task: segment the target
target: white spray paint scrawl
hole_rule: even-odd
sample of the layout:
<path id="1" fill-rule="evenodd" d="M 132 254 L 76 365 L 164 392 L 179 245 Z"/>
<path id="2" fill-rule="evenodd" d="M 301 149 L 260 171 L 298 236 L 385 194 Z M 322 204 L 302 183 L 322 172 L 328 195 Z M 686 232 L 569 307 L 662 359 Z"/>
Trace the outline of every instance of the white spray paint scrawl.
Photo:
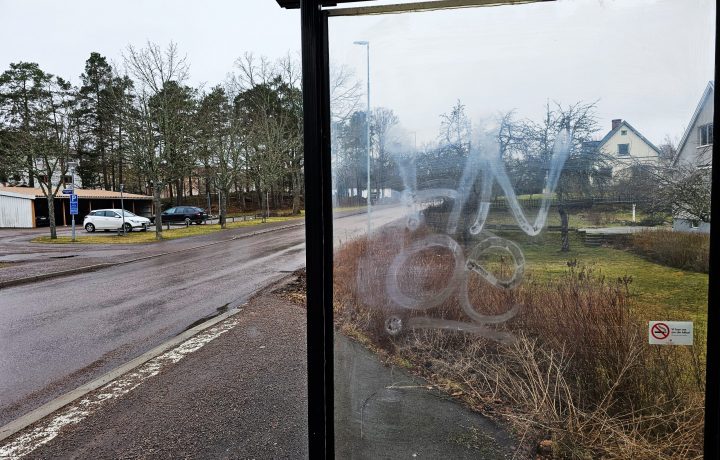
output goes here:
<path id="1" fill-rule="evenodd" d="M 506 197 L 511 212 L 520 229 L 529 236 L 539 235 L 546 224 L 548 212 L 565 163 L 570 153 L 571 133 L 567 128 L 558 132 L 550 161 L 542 200 L 539 211 L 532 223 L 527 218 L 517 198 L 500 155 L 500 148 L 495 137 L 487 136 L 472 146 L 457 189 L 435 188 L 418 190 L 416 173 L 414 165 L 400 164 L 404 188 L 402 201 L 407 213 L 406 226 L 409 231 L 417 230 L 423 218 L 422 213 L 425 204 L 449 199 L 454 201 L 444 234 L 431 235 L 403 249 L 393 260 L 385 278 L 385 292 L 394 303 L 405 310 L 422 311 L 437 307 L 455 293 L 459 293 L 460 306 L 472 322 L 463 322 L 427 317 L 412 317 L 405 321 L 401 316 L 392 313 L 386 318 L 385 329 L 391 335 L 396 335 L 404 328 L 429 328 L 457 330 L 476 334 L 504 344 L 511 344 L 516 338 L 508 332 L 499 331 L 487 326 L 506 322 L 515 316 L 520 308 L 518 304 L 509 305 L 504 313 L 496 315 L 485 315 L 478 312 L 470 303 L 468 292 L 468 275 L 472 272 L 477 273 L 488 284 L 502 290 L 511 290 L 519 286 L 524 277 L 525 259 L 521 249 L 512 241 L 496 236 L 484 238 L 471 247 L 466 260 L 462 247 L 450 236 L 456 234 L 463 208 L 474 192 L 475 184 L 481 177 L 480 196 L 476 217 L 469 229 L 471 236 L 480 235 L 488 217 L 492 196 L 493 185 L 496 181 Z M 447 249 L 453 257 L 452 275 L 444 288 L 429 296 L 404 293 L 399 284 L 399 277 L 409 269 L 409 262 L 413 255 L 431 247 Z M 482 256 L 489 251 L 503 252 L 511 262 L 512 274 L 508 280 L 499 280 L 482 265 Z M 359 269 L 358 283 L 360 292 L 373 292 L 364 274 L 365 270 Z"/>

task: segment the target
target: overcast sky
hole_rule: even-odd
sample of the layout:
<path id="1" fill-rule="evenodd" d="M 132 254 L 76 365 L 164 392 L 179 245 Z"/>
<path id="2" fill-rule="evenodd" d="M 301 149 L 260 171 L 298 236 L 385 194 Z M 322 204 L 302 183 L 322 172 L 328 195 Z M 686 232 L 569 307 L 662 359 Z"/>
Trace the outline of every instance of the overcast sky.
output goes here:
<path id="1" fill-rule="evenodd" d="M 713 79 L 715 1 L 711 0 L 582 0 L 551 3 L 366 17 L 331 18 L 331 59 L 353 67 L 364 86 L 365 49 L 351 44 L 355 40 L 371 41 L 371 105 L 393 108 L 407 131 L 417 134 L 418 143 L 436 137 L 440 113 L 447 112 L 459 98 L 475 121 L 515 109 L 519 117 L 540 118 L 545 100 L 567 103 L 598 100 L 598 114 L 605 134 L 612 118 L 624 118 L 653 142 L 660 144 L 666 134 L 679 139 L 708 80 Z M 273 58 L 300 51 L 299 12 L 280 9 L 274 0 L 141 0 L 0 0 L 0 66 L 6 70 L 11 61 L 36 61 L 44 70 L 78 82 L 89 53 L 94 50 L 120 64 L 122 51 L 129 43 L 140 47 L 148 40 L 164 45 L 174 40 L 190 62 L 192 84 L 217 84 L 224 79 L 238 56 L 248 51 Z"/>

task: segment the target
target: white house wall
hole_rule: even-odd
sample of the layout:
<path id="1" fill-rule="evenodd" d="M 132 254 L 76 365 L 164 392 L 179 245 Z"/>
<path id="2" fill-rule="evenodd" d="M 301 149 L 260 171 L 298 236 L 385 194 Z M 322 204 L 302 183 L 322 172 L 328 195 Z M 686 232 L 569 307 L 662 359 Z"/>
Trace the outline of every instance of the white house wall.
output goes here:
<path id="1" fill-rule="evenodd" d="M 699 233 L 703 233 L 710 234 L 710 223 L 706 222 L 694 222 L 690 220 L 686 219 L 678 218 L 673 218 L 673 230 L 675 231 L 688 232 Z"/>
<path id="2" fill-rule="evenodd" d="M 657 152 L 641 138 L 630 129 L 623 125 L 620 129 L 601 146 L 601 151 L 615 161 L 613 168 L 614 171 L 639 163 L 657 165 L 659 161 Z M 618 156 L 618 144 L 629 144 L 629 156 Z M 624 129 L 628 133 L 624 135 L 621 133 Z"/>
<path id="3" fill-rule="evenodd" d="M 31 228 L 34 226 L 33 217 L 33 200 L 14 196 L 4 195 L 0 195 L 0 228 Z"/>
<path id="4" fill-rule="evenodd" d="M 706 164 L 711 160 L 712 152 L 712 144 L 709 146 L 701 146 L 698 131 L 699 127 L 713 122 L 714 112 L 714 90 L 709 93 L 707 101 L 701 108 L 697 117 L 690 128 L 686 142 L 678 153 L 678 164 L 695 165 L 702 164 Z"/>

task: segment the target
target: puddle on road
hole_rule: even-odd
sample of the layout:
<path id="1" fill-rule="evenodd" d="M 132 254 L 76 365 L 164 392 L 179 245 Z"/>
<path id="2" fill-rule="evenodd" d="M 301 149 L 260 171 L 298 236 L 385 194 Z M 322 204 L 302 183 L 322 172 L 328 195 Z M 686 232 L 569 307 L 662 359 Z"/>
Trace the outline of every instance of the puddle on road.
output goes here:
<path id="1" fill-rule="evenodd" d="M 75 254 L 71 255 L 53 256 L 48 257 L 51 259 L 65 259 L 70 258 L 77 257 L 77 255 L 73 255 Z"/>

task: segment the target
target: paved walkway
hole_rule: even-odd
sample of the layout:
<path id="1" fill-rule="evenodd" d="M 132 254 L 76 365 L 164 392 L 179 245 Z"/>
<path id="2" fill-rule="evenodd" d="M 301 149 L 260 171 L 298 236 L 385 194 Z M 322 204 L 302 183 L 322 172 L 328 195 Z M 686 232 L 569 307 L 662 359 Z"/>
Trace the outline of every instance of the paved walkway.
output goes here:
<path id="1" fill-rule="evenodd" d="M 108 395 L 103 388 L 85 398 L 87 403 L 75 403 L 55 414 L 55 419 L 67 424 L 58 432 L 50 417 L 5 441 L 4 448 L 16 447 L 30 458 L 307 458 L 305 309 L 278 294 L 266 294 L 252 300 L 238 313 L 217 326 L 228 331 L 197 350 L 166 366 L 155 365 L 157 373 L 140 382 L 122 381 L 115 388 L 136 388 L 119 396 Z M 499 459 L 512 458 L 512 438 L 498 426 L 424 386 L 421 381 L 396 368 L 385 366 L 361 346 L 339 335 L 336 344 L 336 394 L 337 458 L 468 458 Z M 82 418 L 78 423 L 66 423 L 74 417 Z M 25 436 L 34 429 L 37 436 Z M 25 438 L 25 444 L 12 443 Z"/>

